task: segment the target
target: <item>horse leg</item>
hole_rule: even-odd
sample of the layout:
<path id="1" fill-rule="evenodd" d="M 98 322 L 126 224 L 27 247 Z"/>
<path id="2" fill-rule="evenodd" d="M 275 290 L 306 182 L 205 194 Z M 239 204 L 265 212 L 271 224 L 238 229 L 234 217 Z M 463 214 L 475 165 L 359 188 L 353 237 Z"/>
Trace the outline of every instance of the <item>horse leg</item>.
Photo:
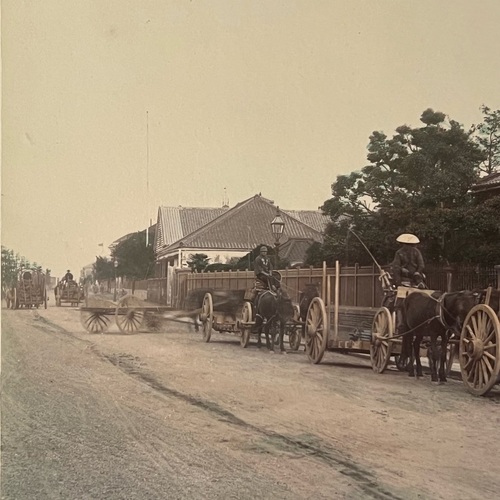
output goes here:
<path id="1" fill-rule="evenodd" d="M 443 332 L 441 335 L 441 351 L 440 355 L 439 378 L 439 382 L 447 382 L 446 373 L 446 368 L 447 346 L 447 332 Z"/>
<path id="2" fill-rule="evenodd" d="M 413 350 L 413 339 L 412 334 L 404 334 L 402 345 L 402 350 L 401 357 L 405 356 L 408 360 L 407 365 L 408 377 L 415 377 L 414 359 Z"/>
<path id="3" fill-rule="evenodd" d="M 263 324 L 262 318 L 260 314 L 257 314 L 255 320 L 254 330 L 257 334 L 257 348 L 261 348 L 262 347 L 261 336 Z"/>
<path id="4" fill-rule="evenodd" d="M 264 329 L 265 333 L 266 341 L 266 346 L 268 350 L 272 350 L 274 353 L 274 339 L 272 340 L 272 344 L 270 337 L 273 335 L 270 335 L 270 330 L 271 322 L 269 321 L 267 321 Z"/>
<path id="5" fill-rule="evenodd" d="M 431 352 L 431 361 L 432 359 L 431 368 L 431 381 L 434 382 L 438 382 L 437 369 L 437 363 L 439 356 L 438 350 L 437 347 L 437 336 L 432 334 L 431 339 L 431 344 L 430 348 Z"/>
<path id="6" fill-rule="evenodd" d="M 285 330 L 284 325 L 282 321 L 280 321 L 279 340 L 280 351 L 283 353 L 286 353 L 286 350 L 284 346 L 284 336 Z"/>
<path id="7" fill-rule="evenodd" d="M 415 335 L 413 346 L 413 353 L 415 358 L 416 370 L 416 377 L 418 378 L 423 377 L 422 365 L 421 364 L 420 354 L 421 336 L 419 335 Z"/>

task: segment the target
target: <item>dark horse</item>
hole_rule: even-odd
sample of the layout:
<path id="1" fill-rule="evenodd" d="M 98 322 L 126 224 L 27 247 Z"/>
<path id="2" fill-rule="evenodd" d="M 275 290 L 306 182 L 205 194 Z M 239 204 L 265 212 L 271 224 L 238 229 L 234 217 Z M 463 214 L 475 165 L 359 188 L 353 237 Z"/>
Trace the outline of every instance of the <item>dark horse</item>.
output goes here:
<path id="1" fill-rule="evenodd" d="M 279 328 L 279 345 L 281 353 L 285 351 L 283 340 L 286 323 L 292 320 L 294 311 L 291 299 L 287 295 L 285 291 L 281 288 L 279 280 L 273 277 L 272 283 L 276 291 L 266 290 L 262 292 L 256 301 L 256 321 L 258 337 L 258 347 L 261 347 L 261 334 L 263 329 L 266 336 L 266 345 L 268 349 L 274 352 L 276 340 L 275 330 Z"/>
<path id="2" fill-rule="evenodd" d="M 437 291 L 430 294 L 416 291 L 409 294 L 404 300 L 403 307 L 404 331 L 402 349 L 402 356 L 408 356 L 409 360 L 408 366 L 409 376 L 415 376 L 414 361 L 416 365 L 416 377 L 423 377 L 420 356 L 420 346 L 424 336 L 430 337 L 430 362 L 431 378 L 432 382 L 438 382 L 438 371 L 437 367 L 439 363 L 439 382 L 446 382 L 446 356 L 449 337 L 454 333 L 459 335 L 464 321 L 469 311 L 478 303 L 479 294 L 471 291 L 463 291 L 447 293 Z M 437 339 L 440 338 L 440 347 L 439 349 Z"/>

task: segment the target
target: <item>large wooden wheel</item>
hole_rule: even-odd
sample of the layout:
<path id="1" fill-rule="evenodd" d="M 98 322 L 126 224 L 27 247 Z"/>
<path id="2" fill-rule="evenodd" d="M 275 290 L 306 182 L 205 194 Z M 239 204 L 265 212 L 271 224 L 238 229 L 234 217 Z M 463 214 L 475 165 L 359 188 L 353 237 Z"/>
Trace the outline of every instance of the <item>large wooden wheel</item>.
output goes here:
<path id="1" fill-rule="evenodd" d="M 115 314 L 115 320 L 117 325 L 119 329 L 122 333 L 134 333 L 139 329 L 142 324 L 145 315 L 143 310 L 139 308 L 133 307 L 117 307 Z"/>
<path id="2" fill-rule="evenodd" d="M 320 363 L 327 347 L 328 338 L 326 309 L 323 300 L 319 297 L 314 297 L 309 306 L 306 318 L 305 337 L 306 352 L 310 361 L 315 364 Z"/>
<path id="3" fill-rule="evenodd" d="M 204 342 L 209 342 L 211 337 L 212 328 L 213 320 L 213 301 L 211 293 L 207 292 L 204 297 L 200 314 L 200 320 L 202 324 L 202 334 Z"/>
<path id="4" fill-rule="evenodd" d="M 387 366 L 391 357 L 392 341 L 390 340 L 393 336 L 394 332 L 392 316 L 388 308 L 382 307 L 376 312 L 372 325 L 372 336 L 370 348 L 370 357 L 373 370 L 377 373 L 383 373 Z"/>
<path id="5" fill-rule="evenodd" d="M 461 333 L 459 345 L 459 360 L 463 381 L 468 391 L 477 396 L 485 395 L 499 380 L 500 364 L 500 320 L 492 308 L 485 304 L 479 304 L 470 311 L 465 320 Z"/>
<path id="6" fill-rule="evenodd" d="M 298 305 L 294 304 L 293 308 L 294 312 L 293 319 L 293 326 L 289 328 L 288 333 L 288 340 L 290 348 L 294 351 L 298 350 L 301 344 L 301 331 L 302 329 L 298 322 L 300 321 L 300 309 Z"/>
<path id="7" fill-rule="evenodd" d="M 241 318 L 242 323 L 251 323 L 253 320 L 253 310 L 251 302 L 245 302 L 242 309 Z M 240 339 L 240 345 L 244 348 L 248 347 L 250 339 L 251 331 L 251 326 L 243 325 L 240 323 L 240 330 L 241 334 Z"/>
<path id="8" fill-rule="evenodd" d="M 80 316 L 80 320 L 83 327 L 90 333 L 103 333 L 107 331 L 109 327 L 111 321 L 109 315 L 102 313 L 98 312 L 86 311 L 81 310 Z"/>
<path id="9" fill-rule="evenodd" d="M 144 310 L 140 306 L 140 301 L 133 296 L 125 296 L 120 299 L 116 308 L 115 315 L 115 321 L 120 331 L 127 334 L 136 332 L 139 329 L 143 322 L 145 314 Z"/>

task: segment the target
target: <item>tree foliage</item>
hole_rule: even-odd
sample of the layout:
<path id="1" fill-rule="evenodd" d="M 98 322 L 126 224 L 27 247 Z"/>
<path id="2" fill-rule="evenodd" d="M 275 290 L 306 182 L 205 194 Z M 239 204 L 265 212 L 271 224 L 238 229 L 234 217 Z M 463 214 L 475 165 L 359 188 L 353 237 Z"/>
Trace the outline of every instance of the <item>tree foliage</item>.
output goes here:
<path id="1" fill-rule="evenodd" d="M 120 243 L 115 247 L 112 253 L 112 259 L 118 262 L 116 270 L 118 276 L 125 277 L 135 280 L 143 280 L 154 276 L 154 265 L 155 259 L 152 244 L 146 245 L 146 230 L 136 233 Z"/>
<path id="2" fill-rule="evenodd" d="M 405 232 L 417 234 L 421 241 L 427 261 L 455 262 L 472 261 L 478 257 L 477 242 L 472 239 L 471 234 L 481 239 L 481 255 L 484 263 L 492 263 L 490 259 L 494 258 L 494 246 L 499 244 L 499 228 L 495 218 L 491 219 L 497 205 L 494 201 L 479 208 L 469 190 L 478 177 L 480 166 L 487 156 L 482 146 L 455 121 L 447 119 L 443 113 L 427 109 L 421 115 L 422 126 L 414 128 L 405 125 L 399 126 L 391 138 L 377 131 L 370 135 L 367 158 L 369 162 L 362 170 L 339 176 L 332 185 L 332 197 L 321 207 L 333 219 L 326 231 L 324 245 L 312 245 L 308 253 L 308 264 L 317 265 L 324 259 L 331 265 L 337 259 L 344 264 L 371 263 L 371 258 L 349 230 L 354 229 L 381 264 L 391 262 L 396 247 L 395 238 Z"/>
<path id="3" fill-rule="evenodd" d="M 500 167 L 500 110 L 492 110 L 488 107 L 484 105 L 480 107 L 484 117 L 482 123 L 474 127 L 476 133 L 475 137 L 476 141 L 484 152 L 486 156 L 479 167 L 481 171 L 487 174 L 495 173 Z"/>
<path id="4" fill-rule="evenodd" d="M 29 260 L 10 249 L 3 246 L 1 246 L 1 269 L 2 291 L 12 287 L 16 282 L 19 271 L 23 268 L 35 269 L 42 272 L 43 267 L 35 262 L 32 265 Z M 45 274 L 50 275 L 50 269 L 46 269 Z"/>
<path id="5" fill-rule="evenodd" d="M 193 271 L 200 272 L 204 270 L 209 264 L 209 259 L 207 255 L 202 253 L 197 253 L 189 255 L 190 259 L 187 262 L 188 267 Z"/>
<path id="6" fill-rule="evenodd" d="M 114 268 L 113 261 L 109 260 L 104 257 L 96 256 L 96 261 L 93 265 L 93 270 L 94 278 L 100 281 L 104 281 L 109 279 L 114 278 Z"/>

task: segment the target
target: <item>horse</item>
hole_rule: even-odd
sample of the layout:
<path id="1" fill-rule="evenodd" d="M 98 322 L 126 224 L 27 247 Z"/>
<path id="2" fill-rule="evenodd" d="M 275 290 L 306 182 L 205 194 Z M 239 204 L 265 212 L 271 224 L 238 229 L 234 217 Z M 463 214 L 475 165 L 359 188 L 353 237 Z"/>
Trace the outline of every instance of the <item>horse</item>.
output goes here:
<path id="1" fill-rule="evenodd" d="M 291 299 L 281 287 L 278 279 L 273 276 L 272 283 L 277 291 L 268 290 L 264 290 L 258 297 L 255 304 L 256 312 L 256 316 L 260 321 L 256 323 L 258 338 L 258 347 L 261 348 L 261 335 L 263 327 L 266 338 L 266 346 L 270 351 L 275 352 L 276 335 L 274 331 L 270 334 L 271 329 L 279 328 L 279 335 L 278 340 L 280 352 L 285 352 L 283 340 L 285 328 L 285 323 L 289 322 L 293 317 L 294 311 Z"/>
<path id="2" fill-rule="evenodd" d="M 459 335 L 464 321 L 468 313 L 479 301 L 479 294 L 471 291 L 463 291 L 446 293 L 438 291 L 431 293 L 432 294 L 416 291 L 410 293 L 404 300 L 403 307 L 403 326 L 402 357 L 407 356 L 409 377 L 415 376 L 415 370 L 414 363 L 416 363 L 416 378 L 423 376 L 420 358 L 420 346 L 424 336 L 430 337 L 430 354 L 429 358 L 432 382 L 446 382 L 446 358 L 447 348 L 450 332 Z M 439 337 L 441 341 L 439 349 L 437 341 Z M 436 367 L 439 362 L 439 371 Z"/>

